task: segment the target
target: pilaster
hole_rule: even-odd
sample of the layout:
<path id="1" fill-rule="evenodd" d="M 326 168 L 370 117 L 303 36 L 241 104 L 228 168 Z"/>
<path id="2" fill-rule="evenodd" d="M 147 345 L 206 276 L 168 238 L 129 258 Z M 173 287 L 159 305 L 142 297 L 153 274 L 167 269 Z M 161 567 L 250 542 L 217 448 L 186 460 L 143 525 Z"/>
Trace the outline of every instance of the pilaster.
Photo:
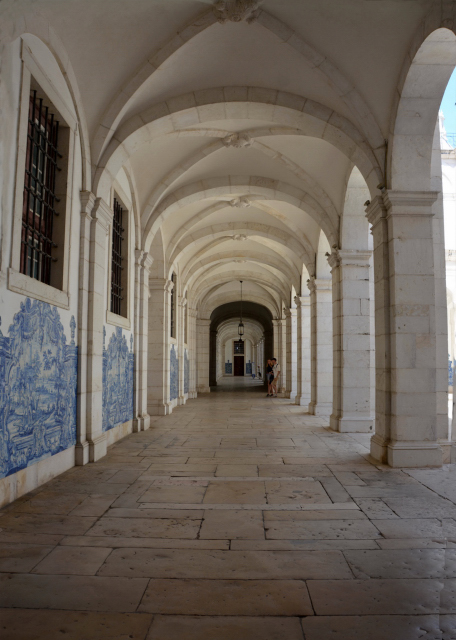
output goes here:
<path id="1" fill-rule="evenodd" d="M 286 368 L 286 397 L 291 399 L 294 403 L 297 392 L 297 310 L 294 308 L 285 309 L 286 325 L 286 347 L 287 351 Z"/>
<path id="2" fill-rule="evenodd" d="M 307 283 L 310 292 L 311 308 L 311 399 L 309 405 L 309 414 L 320 416 L 330 416 L 332 409 L 333 377 L 332 369 L 333 363 L 332 347 L 333 339 L 332 314 L 332 285 L 331 280 L 311 277 Z"/>
<path id="3" fill-rule="evenodd" d="M 105 271 L 109 230 L 112 223 L 113 213 L 105 202 L 90 192 L 81 192 L 80 268 L 79 273 L 79 302 L 78 319 L 80 352 L 78 360 L 78 408 L 79 422 L 75 457 L 77 466 L 98 460 L 107 453 L 106 436 L 102 429 L 102 393 L 103 321 L 105 306 L 105 289 L 107 280 Z"/>
<path id="4" fill-rule="evenodd" d="M 197 337 L 196 341 L 197 351 L 197 376 L 196 389 L 198 393 L 210 393 L 209 378 L 210 339 L 210 327 L 211 323 L 210 319 L 200 318 L 196 318 L 196 327 Z"/>
<path id="5" fill-rule="evenodd" d="M 170 295 L 174 282 L 165 278 L 149 279 L 149 312 L 148 323 L 149 327 L 148 336 L 148 411 L 149 415 L 169 415 L 172 411 L 172 405 L 170 401 Z"/>
<path id="6" fill-rule="evenodd" d="M 302 406 L 308 407 L 311 400 L 311 301 L 309 296 L 296 296 L 294 300 L 296 305 L 297 313 L 297 394 L 295 400 L 295 404 Z"/>
<path id="7" fill-rule="evenodd" d="M 135 250 L 135 358 L 134 362 L 135 370 L 135 385 L 133 431 L 137 432 L 147 430 L 150 426 L 150 416 L 147 410 L 147 388 L 148 366 L 148 323 L 149 301 L 149 277 L 150 269 L 153 263 L 153 259 L 148 253 L 141 250 Z"/>

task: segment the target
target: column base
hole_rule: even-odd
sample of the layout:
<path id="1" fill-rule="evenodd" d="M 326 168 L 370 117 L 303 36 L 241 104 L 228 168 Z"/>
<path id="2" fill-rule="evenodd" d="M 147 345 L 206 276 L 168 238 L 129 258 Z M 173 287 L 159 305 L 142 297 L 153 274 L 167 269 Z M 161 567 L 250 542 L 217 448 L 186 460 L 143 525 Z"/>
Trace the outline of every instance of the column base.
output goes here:
<path id="1" fill-rule="evenodd" d="M 374 435 L 371 440 L 371 453 L 372 457 L 394 468 L 411 468 L 434 467 L 441 467 L 443 462 L 443 454 L 441 446 L 437 442 L 419 441 L 403 441 L 387 442 L 379 436 Z"/>
<path id="2" fill-rule="evenodd" d="M 308 408 L 308 412 L 312 415 L 323 417 L 329 417 L 332 413 L 332 403 L 318 403 L 310 402 Z"/>
<path id="3" fill-rule="evenodd" d="M 188 395 L 189 399 L 196 399 L 197 397 L 197 392 L 195 391 L 190 391 Z"/>
<path id="4" fill-rule="evenodd" d="M 295 400 L 295 404 L 300 406 L 304 406 L 308 407 L 310 399 L 308 396 L 300 395 L 296 395 Z"/>
<path id="5" fill-rule="evenodd" d="M 172 404 L 170 403 L 162 403 L 164 404 L 156 405 L 149 405 L 148 407 L 148 411 L 150 416 L 163 416 L 168 415 L 172 413 Z"/>
<path id="6" fill-rule="evenodd" d="M 83 466 L 89 463 L 89 445 L 88 441 L 86 441 L 81 443 L 77 443 L 75 447 L 75 466 Z"/>
<path id="7" fill-rule="evenodd" d="M 204 386 L 202 385 L 197 387 L 197 393 L 210 393 L 211 390 L 209 386 Z"/>
<path id="8" fill-rule="evenodd" d="M 178 398 L 178 405 L 181 406 L 186 404 L 188 396 L 188 394 L 184 394 Z"/>
<path id="9" fill-rule="evenodd" d="M 106 434 L 104 433 L 99 436 L 91 440 L 88 440 L 89 450 L 89 462 L 95 462 L 105 456 L 107 452 L 107 441 Z"/>
<path id="10" fill-rule="evenodd" d="M 139 416 L 133 419 L 132 424 L 132 429 L 134 433 L 135 433 L 149 429 L 150 425 L 150 416 L 151 415 L 147 414 L 143 416 Z"/>
<path id="11" fill-rule="evenodd" d="M 443 464 L 448 464 L 456 462 L 456 442 L 448 440 L 439 440 L 438 443 L 442 449 L 443 455 Z"/>
<path id="12" fill-rule="evenodd" d="M 330 417 L 330 428 L 335 431 L 346 433 L 374 433 L 374 418 L 360 417 L 351 417 L 353 418 L 335 416 L 333 413 Z"/>

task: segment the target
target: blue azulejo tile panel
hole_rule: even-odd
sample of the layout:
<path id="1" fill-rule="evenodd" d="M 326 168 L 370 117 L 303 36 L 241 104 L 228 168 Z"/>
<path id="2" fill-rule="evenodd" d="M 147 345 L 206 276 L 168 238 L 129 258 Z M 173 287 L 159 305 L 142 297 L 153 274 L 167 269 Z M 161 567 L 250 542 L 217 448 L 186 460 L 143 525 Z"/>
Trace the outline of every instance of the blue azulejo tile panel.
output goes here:
<path id="1" fill-rule="evenodd" d="M 189 392 L 189 362 L 188 351 L 189 350 L 185 349 L 184 356 L 184 394 L 188 394 Z"/>
<path id="2" fill-rule="evenodd" d="M 178 385 L 179 369 L 179 365 L 177 351 L 173 343 L 170 348 L 170 400 L 178 399 Z"/>
<path id="3" fill-rule="evenodd" d="M 252 373 L 252 364 L 250 360 L 246 363 L 246 373 L 247 375 L 251 375 Z"/>
<path id="4" fill-rule="evenodd" d="M 130 337 L 130 351 L 128 347 L 126 337 L 120 327 L 116 327 L 115 333 L 111 336 L 107 349 L 105 345 L 106 337 L 106 329 L 103 330 L 103 432 L 133 419 L 133 399 L 134 395 L 133 384 L 134 357 L 133 350 L 133 336 Z"/>
<path id="5" fill-rule="evenodd" d="M 225 364 L 225 374 L 232 375 L 232 363 L 228 360 Z"/>
<path id="6" fill-rule="evenodd" d="M 77 347 L 74 340 L 76 324 L 73 315 L 70 322 L 71 342 L 67 346 L 65 333 L 57 309 L 43 302 L 27 298 L 20 306 L 20 311 L 16 313 L 5 337 L 0 330 L 0 478 L 9 475 L 74 445 L 76 440 Z"/>
<path id="7" fill-rule="evenodd" d="M 449 380 L 448 382 L 449 386 L 453 386 L 454 372 L 454 367 L 451 359 L 451 355 L 449 353 L 448 358 L 448 376 Z"/>

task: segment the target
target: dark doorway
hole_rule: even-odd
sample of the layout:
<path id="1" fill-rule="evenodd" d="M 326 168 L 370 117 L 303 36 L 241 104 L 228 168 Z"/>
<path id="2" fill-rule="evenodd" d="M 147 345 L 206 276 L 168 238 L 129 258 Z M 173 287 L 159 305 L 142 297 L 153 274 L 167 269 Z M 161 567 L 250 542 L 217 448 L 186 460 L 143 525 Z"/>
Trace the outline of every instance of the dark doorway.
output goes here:
<path id="1" fill-rule="evenodd" d="M 234 356 L 234 376 L 244 376 L 244 356 Z"/>

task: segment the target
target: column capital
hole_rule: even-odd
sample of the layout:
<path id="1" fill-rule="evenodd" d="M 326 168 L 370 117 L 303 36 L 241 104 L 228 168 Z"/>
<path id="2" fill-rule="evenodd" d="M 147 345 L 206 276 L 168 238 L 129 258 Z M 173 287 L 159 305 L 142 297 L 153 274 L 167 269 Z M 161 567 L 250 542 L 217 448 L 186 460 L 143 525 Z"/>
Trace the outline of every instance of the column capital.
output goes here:
<path id="1" fill-rule="evenodd" d="M 433 216 L 432 206 L 439 196 L 438 192 L 432 191 L 386 191 L 383 195 L 384 202 L 388 211 L 388 215 L 429 216 Z"/>
<path id="2" fill-rule="evenodd" d="M 382 196 L 376 196 L 372 201 L 368 201 L 365 211 L 366 211 L 366 217 L 373 228 L 379 223 L 381 219 L 385 219 L 387 216 L 387 208 L 385 204 L 384 200 Z"/>
<path id="3" fill-rule="evenodd" d="M 135 262 L 139 267 L 143 267 L 148 273 L 153 263 L 153 257 L 149 253 L 144 251 L 140 249 L 135 249 Z"/>
<path id="4" fill-rule="evenodd" d="M 149 290 L 162 290 L 165 292 L 170 292 L 173 285 L 172 281 L 165 278 L 153 278 L 149 280 Z"/>
<path id="5" fill-rule="evenodd" d="M 109 229 L 112 224 L 113 216 L 113 212 L 107 204 L 102 198 L 96 198 L 94 205 L 91 212 L 91 216 L 93 221 L 99 222 L 103 229 L 108 233 Z"/>
<path id="6" fill-rule="evenodd" d="M 341 261 L 341 257 L 339 249 L 338 250 L 337 245 L 333 245 L 333 246 L 330 253 L 327 252 L 325 255 L 329 264 L 332 269 L 336 268 L 340 265 Z"/>
<path id="7" fill-rule="evenodd" d="M 293 317 L 291 316 L 296 316 L 297 312 L 297 309 L 293 308 L 285 308 L 284 311 L 286 318 Z"/>
<path id="8" fill-rule="evenodd" d="M 372 250 L 338 250 L 340 266 L 368 266 L 370 260 L 372 256 Z"/>
<path id="9" fill-rule="evenodd" d="M 188 299 L 184 296 L 179 296 L 178 298 L 178 302 L 179 306 L 186 308 L 184 307 L 186 307 L 188 303 Z"/>
<path id="10" fill-rule="evenodd" d="M 298 308 L 310 306 L 311 302 L 310 296 L 295 296 L 294 300 L 297 307 Z"/>
<path id="11" fill-rule="evenodd" d="M 81 211 L 81 216 L 91 218 L 91 212 L 95 204 L 96 196 L 92 192 L 88 191 L 80 191 Z"/>
<path id="12" fill-rule="evenodd" d="M 198 325 L 203 326 L 210 326 L 211 322 L 211 320 L 210 319 L 202 318 L 197 317 L 197 319 L 196 321 Z"/>
<path id="13" fill-rule="evenodd" d="M 312 276 L 307 280 L 307 286 L 311 294 L 315 292 L 316 289 L 315 278 L 316 277 Z"/>

